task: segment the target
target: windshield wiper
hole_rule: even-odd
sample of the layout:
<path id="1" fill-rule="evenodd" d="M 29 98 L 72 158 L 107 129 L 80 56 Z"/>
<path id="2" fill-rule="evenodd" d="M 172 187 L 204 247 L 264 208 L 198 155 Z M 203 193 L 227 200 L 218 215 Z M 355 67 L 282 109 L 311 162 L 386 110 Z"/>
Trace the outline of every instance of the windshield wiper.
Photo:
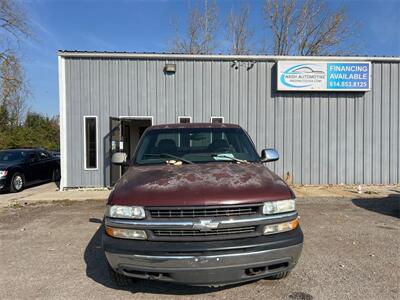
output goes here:
<path id="1" fill-rule="evenodd" d="M 222 154 L 211 154 L 210 156 L 214 158 L 224 158 L 229 159 L 229 160 L 238 162 L 243 163 L 250 163 L 246 160 L 244 160 L 236 158 L 233 156 Z"/>
<path id="2" fill-rule="evenodd" d="M 149 156 L 164 157 L 162 156 L 173 158 L 186 163 L 189 164 L 195 164 L 192 161 L 182 158 L 178 156 L 177 156 L 167 153 L 154 154 L 148 153 L 146 154 L 145 152 L 144 156 Z"/>

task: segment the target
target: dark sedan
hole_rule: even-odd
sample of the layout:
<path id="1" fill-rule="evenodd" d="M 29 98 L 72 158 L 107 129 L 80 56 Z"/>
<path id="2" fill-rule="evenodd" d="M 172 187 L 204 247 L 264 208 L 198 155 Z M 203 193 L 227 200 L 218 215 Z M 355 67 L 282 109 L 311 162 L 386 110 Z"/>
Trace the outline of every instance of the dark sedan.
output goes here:
<path id="1" fill-rule="evenodd" d="M 49 180 L 58 181 L 60 178 L 60 160 L 49 152 L 43 149 L 13 149 L 9 150 L 4 150 L 0 151 L 0 191 L 6 190 L 12 192 L 20 192 L 27 186 L 44 182 L 51 181 Z"/>

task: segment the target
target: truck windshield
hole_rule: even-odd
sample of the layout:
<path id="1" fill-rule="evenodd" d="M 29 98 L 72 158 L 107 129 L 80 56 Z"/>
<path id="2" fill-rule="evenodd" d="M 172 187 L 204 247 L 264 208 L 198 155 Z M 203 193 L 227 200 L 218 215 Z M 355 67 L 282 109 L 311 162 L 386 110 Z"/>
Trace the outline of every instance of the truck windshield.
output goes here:
<path id="1" fill-rule="evenodd" d="M 172 129 L 157 129 L 148 131 L 143 137 L 139 145 L 134 162 L 139 165 L 152 164 L 164 164 L 172 159 L 184 163 L 234 162 L 257 162 L 260 160 L 252 143 L 246 133 L 241 128 L 174 128 Z"/>

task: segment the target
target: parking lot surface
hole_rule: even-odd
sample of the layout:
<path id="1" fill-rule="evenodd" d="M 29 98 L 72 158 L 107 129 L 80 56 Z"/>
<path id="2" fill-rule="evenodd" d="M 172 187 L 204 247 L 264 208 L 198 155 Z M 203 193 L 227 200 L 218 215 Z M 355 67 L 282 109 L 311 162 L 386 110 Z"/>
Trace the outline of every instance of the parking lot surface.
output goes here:
<path id="1" fill-rule="evenodd" d="M 7 203 L 18 200 L 19 201 L 27 198 L 45 193 L 52 192 L 56 192 L 58 189 L 57 183 L 52 182 L 39 185 L 38 185 L 25 188 L 22 192 L 16 193 L 4 192 L 0 192 L 0 202 Z"/>
<path id="2" fill-rule="evenodd" d="M 90 189 L 83 189 L 85 190 L 77 189 L 60 192 L 59 189 L 59 183 L 51 182 L 43 184 L 29 187 L 18 193 L 0 192 L 0 209 L 8 207 L 24 206 L 26 205 L 45 202 L 50 202 L 70 200 L 73 201 L 81 201 L 97 199 L 107 199 L 110 192 L 110 190 L 104 188 Z"/>
<path id="3" fill-rule="evenodd" d="M 192 287 L 149 281 L 138 281 L 128 288 L 122 289 L 115 286 L 107 274 L 106 263 L 101 247 L 101 222 L 105 201 L 65 201 L 39 204 L 17 207 L 2 208 L 0 212 L 0 299 L 28 299 L 37 298 L 78 299 L 169 299 L 174 298 L 217 299 L 399 299 L 400 287 L 400 227 L 399 220 L 400 192 L 395 191 L 390 196 L 383 198 L 353 199 L 349 198 L 304 198 L 297 201 L 305 238 L 303 253 L 298 265 L 289 277 L 280 281 L 264 280 L 239 285 L 216 288 Z"/>

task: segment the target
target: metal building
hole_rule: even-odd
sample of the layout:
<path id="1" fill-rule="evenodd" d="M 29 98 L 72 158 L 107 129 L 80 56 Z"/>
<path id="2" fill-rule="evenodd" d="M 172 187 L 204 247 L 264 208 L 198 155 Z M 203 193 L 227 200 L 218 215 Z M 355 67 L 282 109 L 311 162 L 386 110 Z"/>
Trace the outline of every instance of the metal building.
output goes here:
<path id="1" fill-rule="evenodd" d="M 268 166 L 283 178 L 289 176 L 294 183 L 311 184 L 381 184 L 398 183 L 400 179 L 400 57 L 295 57 L 259 56 L 190 55 L 59 51 L 59 74 L 62 188 L 108 186 L 112 185 L 121 175 L 122 168 L 110 165 L 111 154 L 116 151 L 124 151 L 131 155 L 141 134 L 147 126 L 154 124 L 185 122 L 216 122 L 237 123 L 249 132 L 259 151 L 263 148 L 277 148 L 282 159 Z M 277 82 L 278 63 L 287 61 L 306 62 L 363 62 L 369 64 L 370 80 L 367 91 L 340 90 L 336 91 L 313 90 L 307 91 L 279 90 Z"/>

